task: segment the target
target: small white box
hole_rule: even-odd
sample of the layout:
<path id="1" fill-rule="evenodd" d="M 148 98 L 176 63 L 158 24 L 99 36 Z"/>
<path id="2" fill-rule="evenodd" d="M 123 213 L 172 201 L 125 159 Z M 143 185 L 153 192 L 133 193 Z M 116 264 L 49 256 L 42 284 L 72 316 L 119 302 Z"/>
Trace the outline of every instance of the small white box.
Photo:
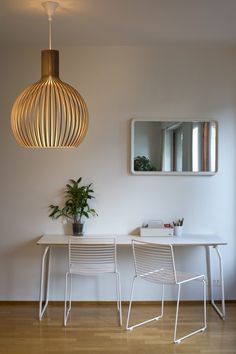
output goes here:
<path id="1" fill-rule="evenodd" d="M 141 226 L 140 231 L 140 236 L 145 237 L 156 237 L 173 236 L 173 229 L 171 228 L 149 228 L 151 227 L 143 228 Z"/>

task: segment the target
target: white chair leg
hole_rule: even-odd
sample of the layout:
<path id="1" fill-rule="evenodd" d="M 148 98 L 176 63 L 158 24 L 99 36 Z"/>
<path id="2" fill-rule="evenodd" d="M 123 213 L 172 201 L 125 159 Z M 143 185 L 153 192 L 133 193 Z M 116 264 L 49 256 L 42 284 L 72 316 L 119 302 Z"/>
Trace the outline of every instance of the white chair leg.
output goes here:
<path id="1" fill-rule="evenodd" d="M 164 313 L 164 282 L 162 285 L 162 295 L 161 310 L 161 316 L 160 314 L 159 318 L 162 318 Z"/>
<path id="2" fill-rule="evenodd" d="M 182 285 L 178 284 L 178 295 L 177 299 L 176 312 L 175 320 L 174 333 L 174 342 L 176 343 L 180 342 L 180 340 L 176 340 L 177 326 L 178 321 L 179 305 L 180 296 L 181 286 Z"/>
<path id="3" fill-rule="evenodd" d="M 203 283 L 204 299 L 204 327 L 203 329 L 204 331 L 207 327 L 207 320 L 206 305 L 206 289 L 207 283 L 205 279 L 203 279 Z"/>
<path id="4" fill-rule="evenodd" d="M 69 296 L 69 311 L 68 309 L 69 313 L 71 309 L 71 303 L 72 289 L 72 279 L 73 275 L 71 273 L 70 275 L 70 281 Z"/>
<path id="5" fill-rule="evenodd" d="M 64 326 L 66 326 L 70 310 L 71 310 L 71 300 L 72 282 L 72 275 L 70 273 L 66 273 L 66 278 L 65 291 L 65 295 L 64 312 Z M 67 299 L 68 293 L 68 277 L 70 278 L 69 293 L 69 299 Z M 69 306 L 67 310 L 67 303 L 69 300 Z"/>
<path id="6" fill-rule="evenodd" d="M 161 315 L 160 315 L 157 317 L 152 318 L 134 325 L 129 327 L 129 323 L 131 311 L 132 301 L 133 300 L 134 286 L 135 281 L 137 278 L 138 277 L 134 276 L 132 286 L 130 300 L 128 312 L 126 327 L 126 330 L 132 330 L 135 328 L 143 325 L 153 321 L 158 320 L 163 317 L 164 299 L 164 287 L 163 285 L 162 292 L 162 304 Z"/>
<path id="7" fill-rule="evenodd" d="M 120 307 L 119 302 L 119 279 L 117 271 L 115 274 L 116 278 L 116 290 L 117 304 L 117 309 L 119 312 L 119 305 Z"/>
<path id="8" fill-rule="evenodd" d="M 68 279 L 68 273 L 66 273 L 65 289 L 65 293 L 64 308 L 64 326 L 66 326 L 67 320 L 67 295 Z"/>
<path id="9" fill-rule="evenodd" d="M 199 329 L 188 334 L 184 336 L 177 339 L 176 339 L 178 320 L 179 311 L 179 307 L 181 288 L 181 284 L 178 284 L 178 296 L 176 310 L 176 314 L 174 332 L 174 343 L 179 343 L 183 340 L 191 336 L 200 332 L 202 332 L 207 328 L 206 319 L 206 283 L 205 279 L 202 279 L 203 285 L 203 289 L 204 295 L 203 293 L 204 309 L 204 326 Z"/>
<path id="10" fill-rule="evenodd" d="M 130 299 L 128 311 L 127 320 L 126 326 L 126 330 L 132 330 L 133 328 L 134 327 L 129 327 L 129 322 L 131 310 L 132 302 L 133 297 L 134 285 L 136 278 L 136 276 L 134 276 L 132 284 Z"/>
<path id="11" fill-rule="evenodd" d="M 117 272 L 115 273 L 116 277 L 116 286 L 117 302 L 117 309 L 119 313 L 119 321 L 121 327 L 122 325 L 122 312 L 121 295 L 121 287 L 120 276 L 119 272 Z"/>

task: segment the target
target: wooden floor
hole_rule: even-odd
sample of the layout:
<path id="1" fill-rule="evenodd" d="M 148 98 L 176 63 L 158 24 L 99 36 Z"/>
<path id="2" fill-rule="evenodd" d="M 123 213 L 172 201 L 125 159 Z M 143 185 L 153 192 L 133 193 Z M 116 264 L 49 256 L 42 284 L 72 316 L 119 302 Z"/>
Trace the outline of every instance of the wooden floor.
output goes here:
<path id="1" fill-rule="evenodd" d="M 113 304 L 75 305 L 72 309 L 67 328 L 62 326 L 63 305 L 50 305 L 45 316 L 42 321 L 38 321 L 38 309 L 37 305 L 24 304 L 0 305 L 0 354 L 40 354 L 44 353 L 71 354 L 79 353 L 90 354 L 94 353 L 109 354 L 115 353 L 154 354 L 184 353 L 189 354 L 216 354 L 220 353 L 225 354 L 232 353 L 236 354 L 236 304 L 226 304 L 227 320 L 223 322 L 208 304 L 208 327 L 207 331 L 187 339 L 180 344 L 172 344 L 172 338 L 173 327 L 175 312 L 175 307 L 172 303 L 165 306 L 165 314 L 162 320 L 153 322 L 145 326 L 127 332 L 124 328 L 119 327 L 116 310 Z M 179 334 L 183 334 L 192 328 L 199 326 L 202 312 L 200 304 L 194 305 L 183 304 L 181 314 L 181 323 Z M 159 308 L 153 305 L 134 305 L 133 321 L 143 320 L 147 317 L 158 314 Z M 126 319 L 127 311 L 127 306 L 124 306 L 124 319 Z"/>

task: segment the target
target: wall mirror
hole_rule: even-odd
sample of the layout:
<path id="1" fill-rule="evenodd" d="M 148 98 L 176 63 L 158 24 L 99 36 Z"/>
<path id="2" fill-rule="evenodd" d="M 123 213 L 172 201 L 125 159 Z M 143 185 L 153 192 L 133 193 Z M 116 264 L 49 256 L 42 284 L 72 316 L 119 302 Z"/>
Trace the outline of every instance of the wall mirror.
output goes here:
<path id="1" fill-rule="evenodd" d="M 218 125 L 216 121 L 187 121 L 175 120 L 171 121 L 163 120 L 149 120 L 133 119 L 131 122 L 131 173 L 138 175 L 161 175 L 165 174 L 176 175 L 212 175 L 216 173 L 218 167 L 217 154 L 218 132 Z"/>

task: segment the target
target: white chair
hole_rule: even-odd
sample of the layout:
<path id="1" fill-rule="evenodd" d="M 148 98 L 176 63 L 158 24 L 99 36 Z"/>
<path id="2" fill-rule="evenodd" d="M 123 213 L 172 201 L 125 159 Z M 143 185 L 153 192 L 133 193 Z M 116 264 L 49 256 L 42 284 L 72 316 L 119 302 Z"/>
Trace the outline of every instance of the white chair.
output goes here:
<path id="1" fill-rule="evenodd" d="M 66 326 L 71 307 L 72 279 L 72 275 L 91 276 L 98 276 L 102 274 L 109 273 L 114 274 L 116 278 L 117 309 L 119 313 L 119 322 L 122 326 L 122 317 L 121 294 L 120 275 L 117 270 L 117 266 L 116 243 L 114 238 L 98 238 L 82 237 L 84 238 L 76 237 L 69 237 L 69 244 L 68 248 L 69 252 L 69 269 L 66 275 L 65 295 L 64 316 L 64 326 Z M 70 284 L 68 285 L 68 279 Z"/>
<path id="2" fill-rule="evenodd" d="M 133 240 L 132 244 L 135 266 L 135 274 L 132 285 L 126 328 L 127 330 L 131 330 L 136 327 L 140 326 L 152 321 L 157 320 L 163 317 L 164 303 L 164 284 L 173 284 L 178 285 L 178 294 L 176 312 L 173 339 L 175 343 L 179 343 L 184 339 L 189 337 L 197 333 L 205 330 L 207 326 L 206 321 L 206 281 L 204 275 L 192 275 L 176 271 L 173 249 L 172 245 L 166 244 L 157 244 Z M 196 280 L 200 280 L 203 285 L 203 296 L 204 300 L 203 313 L 203 327 L 177 339 L 176 337 L 177 331 L 181 285 Z M 162 284 L 162 293 L 161 314 L 158 316 L 137 324 L 131 326 L 129 325 L 134 288 L 135 281 L 139 278 L 157 284 Z"/>

